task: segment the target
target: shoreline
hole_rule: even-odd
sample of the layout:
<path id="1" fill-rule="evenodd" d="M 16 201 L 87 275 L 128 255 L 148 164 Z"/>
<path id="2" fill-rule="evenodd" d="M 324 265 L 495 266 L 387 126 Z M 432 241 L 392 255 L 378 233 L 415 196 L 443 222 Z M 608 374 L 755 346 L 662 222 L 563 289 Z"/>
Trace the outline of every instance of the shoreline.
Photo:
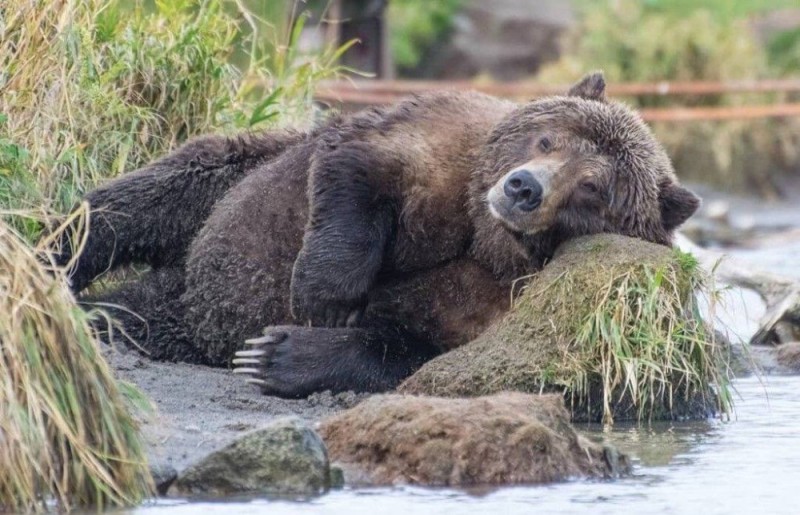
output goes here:
<path id="1" fill-rule="evenodd" d="M 250 431 L 284 416 L 298 416 L 313 425 L 324 417 L 351 407 L 367 396 L 350 392 L 333 395 L 329 392 L 315 394 L 306 399 L 283 399 L 264 395 L 227 369 L 180 363 L 169 363 L 152 361 L 133 350 L 109 349 L 105 355 L 118 377 L 133 384 L 153 403 L 156 411 L 151 414 L 140 414 L 139 419 L 146 444 L 151 470 L 167 475 L 184 470 L 188 466 Z"/>

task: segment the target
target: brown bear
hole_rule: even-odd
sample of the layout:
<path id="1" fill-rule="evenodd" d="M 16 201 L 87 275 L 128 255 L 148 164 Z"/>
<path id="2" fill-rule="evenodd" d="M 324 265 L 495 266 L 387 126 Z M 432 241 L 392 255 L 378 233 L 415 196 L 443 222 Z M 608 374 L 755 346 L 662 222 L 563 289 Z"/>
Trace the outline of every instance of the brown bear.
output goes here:
<path id="1" fill-rule="evenodd" d="M 152 270 L 112 291 L 82 299 L 125 306 L 115 314 L 127 332 L 155 358 L 227 365 L 245 339 L 254 337 L 232 362 L 267 394 L 295 397 L 321 390 L 379 391 L 391 388 L 434 355 L 470 341 L 510 308 L 511 282 L 542 267 L 561 242 L 579 235 L 610 231 L 669 245 L 674 229 L 697 209 L 699 198 L 678 184 L 668 157 L 641 119 L 625 105 L 605 100 L 603 75 L 592 74 L 575 85 L 566 95 L 541 99 L 522 105 L 472 92 L 439 92 L 413 97 L 392 107 L 369 109 L 349 117 L 335 118 L 308 133 L 277 132 L 233 138 L 205 137 L 189 143 L 163 159 L 90 192 L 86 198 L 93 210 L 88 236 L 72 275 L 74 289 L 81 290 L 105 270 L 129 263 L 148 263 Z M 60 259 L 65 263 L 72 254 L 67 245 Z"/>

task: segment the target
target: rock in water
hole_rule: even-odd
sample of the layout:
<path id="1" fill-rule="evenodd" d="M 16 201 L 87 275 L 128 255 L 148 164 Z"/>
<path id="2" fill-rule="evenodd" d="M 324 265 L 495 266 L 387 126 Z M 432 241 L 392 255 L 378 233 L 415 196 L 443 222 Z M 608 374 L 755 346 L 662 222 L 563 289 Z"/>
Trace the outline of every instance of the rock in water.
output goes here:
<path id="1" fill-rule="evenodd" d="M 320 433 L 328 446 L 331 459 L 341 464 L 348 475 L 348 483 L 361 482 L 372 484 L 414 484 L 440 486 L 549 483 L 575 477 L 608 477 L 628 472 L 630 466 L 627 458 L 612 448 L 593 443 L 576 433 L 569 423 L 569 417 L 560 395 L 534 395 L 509 392 L 492 396 L 466 399 L 454 399 L 393 395 L 374 396 L 351 409 L 328 418 L 321 423 Z"/>
<path id="2" fill-rule="evenodd" d="M 784 368 L 780 371 L 791 374 L 800 373 L 800 342 L 789 342 L 777 346 L 777 351 L 776 355 L 777 361 Z"/>
<path id="3" fill-rule="evenodd" d="M 702 418 L 728 407 L 727 349 L 700 318 L 695 292 L 706 287 L 695 258 L 672 248 L 618 235 L 603 234 L 575 239 L 560 246 L 553 260 L 527 282 L 508 315 L 472 342 L 429 361 L 398 388 L 405 393 L 452 397 L 485 395 L 507 390 L 537 393 L 544 391 L 564 393 L 575 420 L 600 420 Z"/>
<path id="4" fill-rule="evenodd" d="M 312 494 L 328 490 L 330 483 L 330 468 L 326 448 L 319 435 L 299 418 L 292 417 L 278 420 L 263 428 L 250 433 L 192 465 L 181 474 L 170 489 L 170 494 L 183 495 L 223 496 L 239 493 Z"/>

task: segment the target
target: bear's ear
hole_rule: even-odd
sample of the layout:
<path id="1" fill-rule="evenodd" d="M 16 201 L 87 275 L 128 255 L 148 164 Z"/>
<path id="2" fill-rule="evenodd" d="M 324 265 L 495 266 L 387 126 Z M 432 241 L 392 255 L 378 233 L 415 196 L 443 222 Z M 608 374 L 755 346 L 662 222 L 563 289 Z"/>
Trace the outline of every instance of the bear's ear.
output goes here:
<path id="1" fill-rule="evenodd" d="M 676 183 L 668 182 L 661 186 L 659 194 L 659 200 L 662 222 L 663 226 L 667 231 L 671 231 L 685 222 L 688 218 L 694 214 L 699 207 L 701 202 L 700 198 L 692 192 Z"/>
<path id="2" fill-rule="evenodd" d="M 578 82 L 572 86 L 568 92 L 567 96 L 575 96 L 591 100 L 605 101 L 605 95 L 606 83 L 602 72 L 595 72 L 585 76 Z"/>

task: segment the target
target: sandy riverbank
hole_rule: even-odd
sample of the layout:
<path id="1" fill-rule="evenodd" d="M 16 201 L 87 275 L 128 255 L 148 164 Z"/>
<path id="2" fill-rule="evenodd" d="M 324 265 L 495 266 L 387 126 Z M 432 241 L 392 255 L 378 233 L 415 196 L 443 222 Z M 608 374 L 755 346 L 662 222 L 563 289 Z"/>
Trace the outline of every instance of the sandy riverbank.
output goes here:
<path id="1" fill-rule="evenodd" d="M 148 445 L 151 464 L 154 468 L 182 470 L 191 463 L 232 441 L 244 433 L 282 416 L 296 415 L 308 421 L 315 422 L 328 415 L 354 405 L 361 397 L 351 393 L 335 395 L 320 393 L 303 400 L 287 400 L 262 395 L 255 387 L 245 384 L 241 376 L 234 375 L 230 370 L 178 363 L 162 363 L 150 361 L 133 351 L 113 350 L 108 353 L 109 361 L 120 377 L 134 384 L 154 402 L 157 412 L 142 420 L 144 434 Z"/>

